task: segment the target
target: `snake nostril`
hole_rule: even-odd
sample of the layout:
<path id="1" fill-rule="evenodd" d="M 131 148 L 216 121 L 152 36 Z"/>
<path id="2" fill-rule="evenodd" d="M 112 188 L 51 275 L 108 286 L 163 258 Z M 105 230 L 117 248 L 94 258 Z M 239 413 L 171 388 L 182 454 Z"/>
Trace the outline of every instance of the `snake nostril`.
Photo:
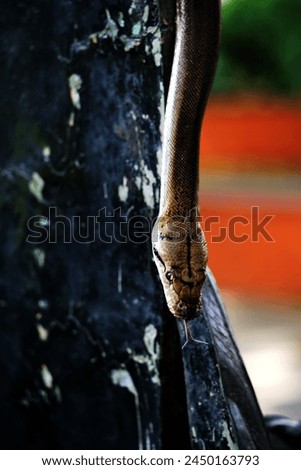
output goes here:
<path id="1" fill-rule="evenodd" d="M 187 311 L 187 306 L 181 301 L 180 301 L 178 306 L 182 313 L 185 314 Z"/>

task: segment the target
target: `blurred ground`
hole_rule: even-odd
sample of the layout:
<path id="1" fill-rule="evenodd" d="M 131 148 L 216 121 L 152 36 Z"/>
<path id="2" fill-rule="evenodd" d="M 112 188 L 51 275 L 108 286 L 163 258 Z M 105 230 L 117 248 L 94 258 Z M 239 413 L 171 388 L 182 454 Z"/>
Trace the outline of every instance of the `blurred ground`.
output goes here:
<path id="1" fill-rule="evenodd" d="M 286 415 L 294 419 L 301 419 L 301 336 L 300 305 L 296 307 L 281 305 L 272 302 L 263 302 L 259 300 L 238 296 L 232 292 L 223 291 L 222 296 L 227 309 L 233 331 L 257 396 L 260 405 L 265 415 L 273 413 Z"/>

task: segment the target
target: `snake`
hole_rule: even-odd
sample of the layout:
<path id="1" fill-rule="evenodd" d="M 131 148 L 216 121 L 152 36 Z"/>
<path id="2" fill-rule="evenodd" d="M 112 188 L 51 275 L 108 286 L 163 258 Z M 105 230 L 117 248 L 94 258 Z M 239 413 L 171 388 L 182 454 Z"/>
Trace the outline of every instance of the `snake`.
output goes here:
<path id="1" fill-rule="evenodd" d="M 202 290 L 205 279 L 208 260 L 208 252 L 206 240 L 200 223 L 199 200 L 199 149 L 201 128 L 208 97 L 211 90 L 217 64 L 220 39 L 220 0 L 176 0 L 176 25 L 175 44 L 164 121 L 162 145 L 162 162 L 159 212 L 152 230 L 152 245 L 153 257 L 158 270 L 168 308 L 175 317 L 188 321 L 199 316 L 202 311 Z"/>

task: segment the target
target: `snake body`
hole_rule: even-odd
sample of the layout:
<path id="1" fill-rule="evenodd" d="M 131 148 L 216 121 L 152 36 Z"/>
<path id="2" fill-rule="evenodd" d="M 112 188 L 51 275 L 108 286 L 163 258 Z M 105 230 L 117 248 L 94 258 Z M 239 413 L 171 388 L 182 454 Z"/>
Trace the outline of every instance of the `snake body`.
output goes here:
<path id="1" fill-rule="evenodd" d="M 202 306 L 201 293 L 206 274 L 207 258 L 207 247 L 205 238 L 199 222 L 198 199 L 199 147 L 201 125 L 217 62 L 220 32 L 220 0 L 176 0 L 176 36 L 173 62 L 165 115 L 163 138 L 160 202 L 159 214 L 152 233 L 152 242 L 154 258 L 163 287 L 166 300 L 171 313 L 177 317 L 187 320 L 197 317 L 201 312 Z"/>

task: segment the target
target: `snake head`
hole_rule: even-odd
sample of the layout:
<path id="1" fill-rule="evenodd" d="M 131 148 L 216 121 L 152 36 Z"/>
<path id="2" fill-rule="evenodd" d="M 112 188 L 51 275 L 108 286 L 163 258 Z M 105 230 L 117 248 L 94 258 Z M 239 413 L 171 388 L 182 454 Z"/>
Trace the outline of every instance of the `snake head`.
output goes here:
<path id="1" fill-rule="evenodd" d="M 161 217 L 154 226 L 152 237 L 154 260 L 156 264 L 162 284 L 167 304 L 172 314 L 178 318 L 189 320 L 199 316 L 202 310 L 202 289 L 204 281 L 206 277 L 207 253 L 207 247 L 204 235 L 202 230 L 198 223 L 192 224 L 185 221 L 175 220 L 170 221 L 169 217 Z"/>

